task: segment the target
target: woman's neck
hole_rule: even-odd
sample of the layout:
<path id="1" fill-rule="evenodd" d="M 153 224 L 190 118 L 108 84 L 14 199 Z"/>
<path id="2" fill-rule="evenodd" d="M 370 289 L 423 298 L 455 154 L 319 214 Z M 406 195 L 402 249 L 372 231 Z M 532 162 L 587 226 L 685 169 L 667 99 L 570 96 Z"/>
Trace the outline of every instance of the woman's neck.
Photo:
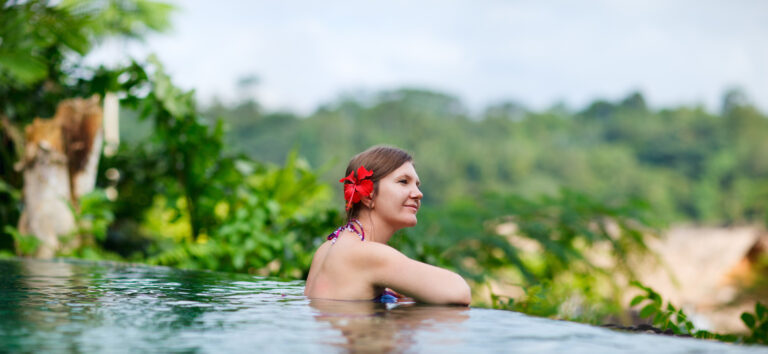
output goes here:
<path id="1" fill-rule="evenodd" d="M 366 210 L 362 210 L 358 216 L 357 220 L 360 222 L 365 232 L 366 241 L 370 241 L 387 244 L 393 235 L 398 229 L 381 219 L 376 214 Z"/>

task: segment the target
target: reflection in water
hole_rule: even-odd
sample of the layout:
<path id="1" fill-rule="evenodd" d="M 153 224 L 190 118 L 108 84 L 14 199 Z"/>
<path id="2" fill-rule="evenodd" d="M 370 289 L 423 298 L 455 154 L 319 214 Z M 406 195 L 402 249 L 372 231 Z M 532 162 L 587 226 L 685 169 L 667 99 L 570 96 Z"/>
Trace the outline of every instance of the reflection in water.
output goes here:
<path id="1" fill-rule="evenodd" d="M 93 294 L 90 290 L 87 277 L 73 277 L 74 271 L 72 265 L 65 263 L 41 262 L 26 262 L 21 264 L 20 272 L 22 276 L 20 286 L 17 290 L 20 294 L 22 308 L 29 309 L 34 312 L 29 314 L 30 321 L 39 327 L 48 327 L 52 328 L 70 322 L 70 317 L 81 318 L 87 315 L 99 295 Z M 77 306 L 73 306 L 72 298 L 79 299 Z"/>
<path id="2" fill-rule="evenodd" d="M 427 330 L 434 326 L 439 325 L 441 331 L 451 331 L 450 327 L 465 321 L 470 315 L 467 307 L 431 306 L 409 303 L 382 304 L 371 301 L 342 301 L 313 299 L 310 303 L 311 307 L 317 311 L 315 318 L 318 322 L 327 322 L 334 328 L 340 330 L 346 340 L 346 343 L 329 343 L 353 352 L 399 352 L 406 351 L 417 341 L 412 337 L 420 331 Z"/>
<path id="3" fill-rule="evenodd" d="M 75 262 L 26 260 L 22 262 L 0 261 L 0 289 L 3 295 L 0 302 L 0 350 L 22 348 L 33 342 L 43 348 L 72 349 L 66 345 L 88 342 L 94 328 L 148 328 L 155 340 L 172 337 L 176 329 L 190 328 L 198 324 L 199 317 L 210 310 L 220 302 L 228 302 L 226 298 L 220 299 L 215 292 L 218 288 L 224 288 L 227 295 L 234 295 L 237 291 L 226 286 L 230 279 L 225 275 L 202 272 L 189 272 L 167 269 Z M 93 343 L 98 349 L 102 343 Z"/>
<path id="4" fill-rule="evenodd" d="M 43 262 L 31 262 L 13 263 L 3 262 L 4 271 L 0 279 L 3 290 L 3 297 L 0 307 L 3 317 L 0 325 L 3 335 L 3 348 L 13 351 L 24 347 L 27 341 L 41 331 L 58 331 L 59 336 L 51 336 L 50 341 L 60 341 L 61 337 L 77 335 L 77 331 L 67 325 L 74 320 L 90 320 L 94 315 L 95 303 L 98 295 L 89 291 L 89 280 L 84 277 L 73 277 L 75 271 L 72 265 L 65 263 Z M 77 303 L 73 303 L 72 298 L 78 299 Z"/>
<path id="5" fill-rule="evenodd" d="M 585 353 L 626 351 L 662 353 L 701 352 L 721 353 L 764 352 L 765 349 L 645 335 L 633 335 L 572 323 L 533 318 L 506 311 L 406 304 L 381 304 L 368 301 L 310 301 L 303 296 L 304 282 L 288 282 L 231 274 L 175 270 L 167 268 L 77 261 L 42 261 L 17 259 L 0 261 L 0 353 L 77 352 L 229 353 L 236 352 L 328 352 L 330 348 L 345 352 L 477 352 L 507 352 L 512 348 L 519 352 L 539 353 L 581 352 Z"/>

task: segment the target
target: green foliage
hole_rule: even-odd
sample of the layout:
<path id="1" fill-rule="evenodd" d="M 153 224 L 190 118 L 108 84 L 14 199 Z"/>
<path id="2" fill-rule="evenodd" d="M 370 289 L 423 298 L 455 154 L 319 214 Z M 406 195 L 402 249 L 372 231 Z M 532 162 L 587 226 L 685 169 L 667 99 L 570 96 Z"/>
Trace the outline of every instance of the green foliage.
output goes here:
<path id="1" fill-rule="evenodd" d="M 6 207 L 0 207 L 0 225 L 16 225 L 20 211 L 20 207 L 21 195 L 20 191 L 4 181 L 0 178 L 0 204 Z M 6 232 L 5 228 L 0 231 L 0 249 L 12 249 L 13 247 L 12 235 Z M 8 237 L 3 237 L 4 232 Z"/>
<path id="2" fill-rule="evenodd" d="M 108 227 L 114 221 L 113 204 L 109 199 L 104 191 L 105 190 L 97 189 L 80 197 L 79 202 L 79 208 L 74 212 L 77 229 L 75 233 L 84 237 L 88 237 L 99 242 L 103 242 L 106 240 Z M 87 243 L 92 243 L 90 239 Z"/>
<path id="3" fill-rule="evenodd" d="M 329 196 L 327 186 L 318 184 L 314 175 L 306 166 L 302 166 L 295 154 L 290 156 L 283 167 L 265 167 L 262 171 L 242 176 L 242 184 L 232 198 L 220 201 L 213 211 L 220 221 L 209 235 L 205 235 L 196 241 L 173 245 L 149 258 L 149 263 L 180 266 L 187 268 L 215 269 L 225 271 L 246 272 L 287 277 L 302 278 L 306 276 L 314 249 L 318 244 L 319 236 L 341 221 L 340 214 L 322 208 L 322 200 Z"/>
<path id="4" fill-rule="evenodd" d="M 694 326 L 682 309 L 678 309 L 667 301 L 665 306 L 660 295 L 652 289 L 643 285 L 636 281 L 631 284 L 645 292 L 636 296 L 631 300 L 630 306 L 643 305 L 638 315 L 642 318 L 651 318 L 653 325 L 660 327 L 663 330 L 671 329 L 675 334 L 694 334 Z"/>
<path id="5" fill-rule="evenodd" d="M 629 304 L 633 307 L 638 306 L 642 307 L 639 313 L 639 317 L 650 319 L 653 325 L 665 330 L 670 329 L 676 334 L 685 334 L 704 339 L 714 339 L 722 341 L 761 344 L 768 344 L 768 308 L 759 301 L 755 306 L 755 313 L 743 312 L 740 317 L 750 332 L 746 335 L 720 334 L 702 330 L 697 330 L 682 309 L 678 309 L 669 302 L 665 305 L 660 295 L 652 289 L 635 281 L 631 284 L 644 292 L 634 297 Z"/>
<path id="6" fill-rule="evenodd" d="M 4 181 L 0 179 L 0 195 L 2 195 L 10 197 L 12 201 L 16 201 L 20 200 L 21 196 L 20 195 L 20 191 L 8 184 Z"/>
<path id="7" fill-rule="evenodd" d="M 56 3 L 48 1 L 39 0 L 35 1 L 4 1 L 0 11 L 0 37 L 2 41 L 0 48 L 0 113 L 9 117 L 12 122 L 26 123 L 36 116 L 50 116 L 59 101 L 78 96 L 89 96 L 94 93 L 103 94 L 111 87 L 105 87 L 102 79 L 109 70 L 102 68 L 95 69 L 82 66 L 80 61 L 97 43 L 112 38 L 127 37 L 138 38 L 150 32 L 168 29 L 168 15 L 173 8 L 167 4 L 144 0 L 69 0 Z"/>
<path id="8" fill-rule="evenodd" d="M 4 226 L 4 232 L 12 237 L 16 246 L 16 250 L 18 255 L 31 255 L 35 253 L 41 242 L 38 238 L 33 235 L 24 234 L 20 233 L 17 228 L 9 225 Z"/>
<path id="9" fill-rule="evenodd" d="M 164 172 L 179 183 L 188 208 L 193 239 L 202 233 L 208 232 L 215 221 L 210 211 L 215 203 L 230 192 L 230 182 L 239 177 L 234 165 L 235 159 L 220 159 L 222 150 L 223 125 L 218 121 L 212 130 L 197 114 L 192 92 L 183 92 L 172 84 L 169 77 L 164 73 L 162 65 L 152 56 L 149 61 L 154 67 L 154 74 L 149 77 L 150 94 L 140 102 L 142 118 L 152 117 L 155 129 L 153 137 L 158 157 L 164 159 L 159 162 L 168 169 Z"/>
<path id="10" fill-rule="evenodd" d="M 122 1 L 110 0 L 63 0 L 57 6 L 71 13 L 86 19 L 91 42 L 97 41 L 101 38 L 107 36 L 122 36 L 141 40 L 146 34 L 153 32 L 161 32 L 170 28 L 170 14 L 175 9 L 172 5 L 155 1 L 141 0 Z"/>
<path id="11" fill-rule="evenodd" d="M 490 306 L 496 309 L 510 310 L 537 316 L 595 324 L 603 324 L 607 318 L 616 318 L 623 315 L 624 310 L 618 296 L 619 292 L 612 294 L 600 288 L 601 285 L 609 284 L 610 280 L 600 276 L 593 276 L 589 274 L 562 274 L 553 281 L 546 280 L 521 287 L 524 294 L 515 298 L 509 296 L 496 294 L 491 289 L 490 294 L 491 301 Z"/>
<path id="12" fill-rule="evenodd" d="M 758 301 L 755 306 L 755 312 L 754 314 L 746 312 L 741 315 L 742 320 L 750 331 L 749 335 L 744 338 L 745 342 L 750 343 L 768 344 L 768 307 Z"/>
<path id="13" fill-rule="evenodd" d="M 491 292 L 491 303 L 493 308 L 520 312 L 535 316 L 548 317 L 555 317 L 567 319 L 572 319 L 563 316 L 563 306 L 565 299 L 563 296 L 562 288 L 556 288 L 551 281 L 543 281 L 543 282 L 524 287 L 525 295 L 516 300 L 511 297 L 501 296 Z M 571 292 L 566 296 L 573 296 L 573 292 Z M 579 319 L 584 320 L 584 318 Z"/>
<path id="14" fill-rule="evenodd" d="M 125 1 L 109 0 L 69 0 L 60 2 L 42 1 L 3 1 L 0 16 L 0 32 L 3 40 L 0 52 L 0 73 L 7 79 L 6 83 L 23 90 L 27 85 L 33 85 L 48 78 L 58 80 L 68 64 L 67 59 L 69 55 L 83 56 L 89 52 L 93 44 L 107 38 L 117 36 L 138 38 L 151 31 L 162 31 L 169 27 L 168 15 L 173 8 L 169 5 L 152 1 L 140 0 Z"/>
<path id="15" fill-rule="evenodd" d="M 142 68 L 135 77 L 145 78 L 149 94 L 145 97 L 135 100 L 134 105 L 140 112 L 139 118 L 152 121 L 154 128 L 150 137 L 136 148 L 122 149 L 117 156 L 105 160 L 102 169 L 117 169 L 122 176 L 116 187 L 119 195 L 116 207 L 116 217 L 120 220 L 144 220 L 142 224 L 153 225 L 146 236 L 150 241 L 150 247 L 142 250 L 150 263 L 183 267 L 301 277 L 306 274 L 315 244 L 311 241 L 340 221 L 337 213 L 325 209 L 330 193 L 326 185 L 319 184 L 308 164 L 294 153 L 290 154 L 282 167 L 264 165 L 244 156 L 224 152 L 224 124 L 219 120 L 212 126 L 197 111 L 193 93 L 183 91 L 174 86 L 158 61 L 152 56 L 144 67 L 152 69 L 149 76 Z M 179 228 L 179 222 L 188 224 L 188 228 Z M 171 229 L 181 230 L 171 238 Z M 165 204 L 156 206 L 156 200 Z"/>
<path id="16" fill-rule="evenodd" d="M 232 125 L 230 143 L 253 156 L 277 162 L 300 140 L 299 152 L 315 166 L 332 164 L 322 180 L 333 183 L 350 154 L 378 143 L 393 144 L 413 152 L 423 184 L 426 205 L 441 204 L 487 192 L 534 197 L 542 194 L 553 195 L 563 187 L 584 192 L 599 202 L 610 204 L 633 199 L 646 199 L 658 220 L 720 223 L 764 222 L 768 214 L 768 191 L 765 180 L 768 173 L 768 144 L 764 138 L 768 133 L 768 118 L 750 105 L 746 99 L 734 100 L 722 114 L 713 114 L 699 107 L 678 107 L 656 111 L 647 107 L 641 94 L 633 93 L 618 102 L 597 101 L 581 112 L 573 112 L 561 106 L 538 112 L 527 110 L 518 104 L 509 102 L 489 107 L 483 114 L 470 116 L 457 98 L 436 92 L 402 89 L 373 95 L 345 96 L 306 116 L 264 112 L 255 101 L 245 101 L 230 107 L 217 104 L 209 109 Z"/>

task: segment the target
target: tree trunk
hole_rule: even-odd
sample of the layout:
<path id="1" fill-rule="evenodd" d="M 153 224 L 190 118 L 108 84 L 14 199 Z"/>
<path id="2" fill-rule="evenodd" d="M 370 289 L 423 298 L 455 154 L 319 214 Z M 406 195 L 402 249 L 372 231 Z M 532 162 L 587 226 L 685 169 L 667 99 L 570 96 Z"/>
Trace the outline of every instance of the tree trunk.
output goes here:
<path id="1" fill-rule="evenodd" d="M 101 130 L 102 115 L 98 96 L 94 96 L 89 99 L 72 99 L 63 101 L 58 105 L 55 117 L 49 121 L 37 117 L 25 130 L 25 149 L 21 166 L 24 178 L 23 196 L 24 208 L 19 221 L 19 233 L 33 235 L 42 242 L 33 256 L 40 258 L 51 258 L 59 251 L 76 247 L 80 244 L 79 235 L 75 235 L 76 225 L 73 211 L 78 209 L 78 198 L 94 189 L 98 161 L 100 156 L 103 137 Z"/>
<path id="2" fill-rule="evenodd" d="M 75 229 L 75 220 L 69 204 L 71 194 L 66 155 L 64 151 L 60 125 L 54 120 L 43 120 L 37 117 L 25 130 L 26 138 L 23 165 L 23 175 L 24 179 L 23 194 L 24 209 L 21 215 L 18 228 L 20 233 L 33 235 L 41 242 L 33 256 L 40 258 L 52 258 L 59 247 L 59 236 L 67 235 L 73 233 Z"/>

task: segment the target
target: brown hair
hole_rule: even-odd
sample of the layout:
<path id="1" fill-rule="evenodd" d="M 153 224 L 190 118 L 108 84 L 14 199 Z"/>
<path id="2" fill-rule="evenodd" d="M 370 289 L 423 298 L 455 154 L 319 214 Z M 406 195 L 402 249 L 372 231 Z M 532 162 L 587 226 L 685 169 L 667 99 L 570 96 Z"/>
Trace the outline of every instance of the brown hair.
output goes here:
<path id="1" fill-rule="evenodd" d="M 382 145 L 378 145 L 370 148 L 354 156 L 350 161 L 345 172 L 344 176 L 349 175 L 352 171 L 356 171 L 360 166 L 364 166 L 368 170 L 372 171 L 373 175 L 369 179 L 374 182 L 374 194 L 378 192 L 378 182 L 383 178 L 407 162 L 412 162 L 412 156 L 406 152 L 398 148 Z M 358 202 L 353 204 L 347 212 L 347 221 L 357 217 L 363 206 L 363 202 Z"/>

